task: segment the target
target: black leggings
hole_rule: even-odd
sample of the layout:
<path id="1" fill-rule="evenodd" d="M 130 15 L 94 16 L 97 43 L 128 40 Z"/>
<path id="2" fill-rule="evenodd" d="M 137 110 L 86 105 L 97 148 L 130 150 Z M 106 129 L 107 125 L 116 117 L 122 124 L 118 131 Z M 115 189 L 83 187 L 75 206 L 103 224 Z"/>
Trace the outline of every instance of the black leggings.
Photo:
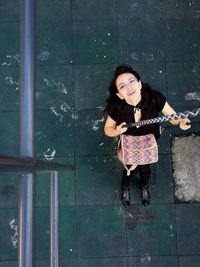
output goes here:
<path id="1" fill-rule="evenodd" d="M 146 165 L 138 165 L 135 170 L 131 171 L 131 173 L 128 177 L 127 175 L 127 171 L 125 168 L 123 171 L 122 183 L 122 187 L 124 187 L 126 188 L 130 186 L 130 184 L 132 177 L 137 171 L 138 169 L 140 176 L 141 182 L 141 186 L 145 188 L 148 188 L 150 183 L 151 171 L 150 163 Z M 131 166 L 127 165 L 128 168 Z"/>

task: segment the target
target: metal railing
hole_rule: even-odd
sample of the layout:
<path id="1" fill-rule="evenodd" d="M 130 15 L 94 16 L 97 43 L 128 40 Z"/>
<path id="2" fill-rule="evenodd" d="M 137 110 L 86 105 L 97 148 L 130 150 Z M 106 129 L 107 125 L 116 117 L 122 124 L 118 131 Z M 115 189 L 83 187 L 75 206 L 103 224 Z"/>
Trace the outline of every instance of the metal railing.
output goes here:
<path id="1" fill-rule="evenodd" d="M 36 209 L 35 200 L 35 174 L 42 172 L 48 172 L 50 175 L 50 267 L 59 267 L 59 171 L 68 170 L 72 167 L 61 164 L 53 162 L 47 162 L 30 158 L 2 156 L 0 156 L 0 171 L 2 172 L 17 173 L 21 174 L 20 182 L 19 203 L 19 237 L 18 260 L 18 267 L 30 267 L 35 266 L 35 247 L 34 243 L 35 215 L 35 207 Z M 28 206 L 24 204 L 24 200 L 28 202 Z"/>
<path id="2" fill-rule="evenodd" d="M 20 0 L 20 157 L 0 156 L 0 163 L 1 171 L 8 172 L 16 172 L 21 173 L 19 195 L 19 209 L 18 213 L 19 221 L 19 237 L 18 260 L 18 267 L 31 267 L 35 266 L 35 246 L 34 242 L 35 238 L 35 211 L 36 207 L 35 198 L 35 188 L 36 184 L 35 179 L 35 174 L 40 171 L 47 171 L 51 174 L 50 185 L 51 183 L 50 202 L 50 267 L 58 267 L 59 263 L 59 254 L 58 249 L 59 245 L 59 202 L 58 169 L 66 169 L 66 166 L 60 164 L 52 163 L 49 164 L 35 159 L 34 143 L 35 111 L 35 100 L 36 92 L 35 88 L 36 64 L 35 50 L 36 38 L 36 0 Z"/>

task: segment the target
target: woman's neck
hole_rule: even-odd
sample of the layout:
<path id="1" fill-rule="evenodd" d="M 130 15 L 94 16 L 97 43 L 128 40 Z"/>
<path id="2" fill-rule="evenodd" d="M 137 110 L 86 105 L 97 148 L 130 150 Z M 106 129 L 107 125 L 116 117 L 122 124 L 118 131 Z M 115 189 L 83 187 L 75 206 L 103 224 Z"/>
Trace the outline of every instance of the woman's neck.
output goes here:
<path id="1" fill-rule="evenodd" d="M 130 105 L 135 106 L 140 102 L 142 97 L 141 96 L 140 94 L 137 99 L 131 99 L 127 101 L 126 102 Z"/>

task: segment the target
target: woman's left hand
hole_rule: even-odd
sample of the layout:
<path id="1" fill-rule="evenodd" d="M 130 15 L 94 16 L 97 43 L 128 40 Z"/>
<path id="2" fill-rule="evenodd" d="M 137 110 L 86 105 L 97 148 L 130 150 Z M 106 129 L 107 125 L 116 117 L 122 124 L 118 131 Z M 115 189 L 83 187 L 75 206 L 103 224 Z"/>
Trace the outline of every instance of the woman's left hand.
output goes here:
<path id="1" fill-rule="evenodd" d="M 187 118 L 183 119 L 180 119 L 180 121 L 179 125 L 180 129 L 184 130 L 188 130 L 190 127 L 191 129 L 190 120 Z"/>

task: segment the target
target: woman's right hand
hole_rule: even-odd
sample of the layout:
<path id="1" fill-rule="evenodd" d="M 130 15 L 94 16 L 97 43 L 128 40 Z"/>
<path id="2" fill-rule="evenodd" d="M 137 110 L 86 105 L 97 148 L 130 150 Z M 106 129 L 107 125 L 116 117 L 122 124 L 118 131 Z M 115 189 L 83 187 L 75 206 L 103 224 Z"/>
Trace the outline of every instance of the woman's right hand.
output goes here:
<path id="1" fill-rule="evenodd" d="M 107 136 L 111 137 L 115 137 L 123 133 L 127 130 L 127 127 L 122 127 L 127 123 L 124 122 L 119 125 L 116 126 L 117 123 L 108 115 L 108 116 L 105 123 L 104 128 L 104 132 Z"/>
<path id="2" fill-rule="evenodd" d="M 127 122 L 124 122 L 119 125 L 117 125 L 115 131 L 116 129 L 117 135 L 119 135 L 127 131 L 128 128 L 126 127 L 122 127 L 127 124 L 125 123 Z"/>

